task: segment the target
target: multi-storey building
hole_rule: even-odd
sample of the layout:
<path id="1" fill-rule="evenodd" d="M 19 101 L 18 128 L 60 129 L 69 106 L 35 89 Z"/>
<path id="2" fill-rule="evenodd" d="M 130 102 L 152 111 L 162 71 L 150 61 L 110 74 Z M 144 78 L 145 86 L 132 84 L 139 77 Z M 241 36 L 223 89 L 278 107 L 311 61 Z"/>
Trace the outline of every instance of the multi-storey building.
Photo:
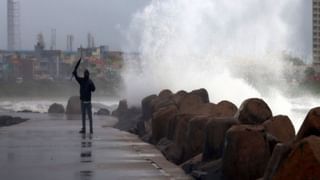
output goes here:
<path id="1" fill-rule="evenodd" d="M 313 18 L 312 22 L 313 28 L 313 65 L 318 66 L 320 65 L 320 0 L 313 0 L 313 7 L 312 5 L 313 13 Z"/>

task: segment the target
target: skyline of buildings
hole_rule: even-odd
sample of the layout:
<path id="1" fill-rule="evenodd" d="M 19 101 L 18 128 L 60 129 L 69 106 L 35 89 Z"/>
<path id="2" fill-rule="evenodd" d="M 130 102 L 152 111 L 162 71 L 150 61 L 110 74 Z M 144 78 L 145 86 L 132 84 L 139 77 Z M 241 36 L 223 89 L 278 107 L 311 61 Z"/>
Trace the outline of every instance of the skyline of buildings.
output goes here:
<path id="1" fill-rule="evenodd" d="M 313 45 L 313 65 L 318 66 L 320 65 L 320 0 L 313 0 L 312 4 L 312 23 L 313 29 L 312 33 Z"/>

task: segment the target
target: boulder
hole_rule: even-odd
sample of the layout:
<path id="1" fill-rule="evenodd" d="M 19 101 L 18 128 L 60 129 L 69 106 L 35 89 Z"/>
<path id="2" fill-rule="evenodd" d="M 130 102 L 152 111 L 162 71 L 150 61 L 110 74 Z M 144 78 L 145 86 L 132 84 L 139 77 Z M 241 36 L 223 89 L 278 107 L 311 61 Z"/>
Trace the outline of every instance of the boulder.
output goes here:
<path id="1" fill-rule="evenodd" d="M 63 105 L 61 104 L 53 103 L 55 104 L 50 105 L 49 110 L 48 108 L 48 113 L 65 113 L 65 110 Z"/>
<path id="2" fill-rule="evenodd" d="M 170 135 L 172 129 L 174 133 L 172 140 L 173 138 L 174 149 L 173 147 L 174 152 L 179 152 L 179 156 L 175 156 L 174 162 L 177 164 L 180 164 L 184 162 L 183 156 L 184 154 L 184 150 L 185 144 L 187 141 L 186 137 L 188 124 L 189 120 L 193 118 L 195 116 L 193 115 L 187 114 L 179 115 L 179 113 L 176 117 L 176 119 L 174 120 L 169 121 L 169 130 L 168 135 Z"/>
<path id="3" fill-rule="evenodd" d="M 152 100 L 156 98 L 158 96 L 154 95 L 151 95 L 146 97 L 142 100 L 141 104 L 142 110 L 142 119 L 145 120 L 149 120 L 152 116 L 152 108 L 151 104 Z"/>
<path id="4" fill-rule="evenodd" d="M 279 167 L 278 169 L 272 177 L 273 180 L 278 180 L 287 179 L 294 180 L 309 179 L 307 180 L 316 179 L 320 179 L 320 137 L 311 135 L 303 139 L 298 143 L 294 147 L 288 156 Z"/>
<path id="5" fill-rule="evenodd" d="M 278 141 L 283 143 L 288 142 L 294 139 L 295 137 L 295 130 L 293 125 L 291 121 L 288 116 L 279 115 L 274 117 L 264 122 L 263 125 L 265 128 L 266 132 L 270 133 L 272 136 L 276 137 Z"/>
<path id="6" fill-rule="evenodd" d="M 234 117 L 234 116 L 236 113 L 238 109 L 236 105 L 235 106 L 232 102 L 226 101 L 222 101 L 218 103 L 215 108 L 215 117 Z"/>
<path id="7" fill-rule="evenodd" d="M 186 141 L 184 144 L 184 156 L 183 160 L 187 160 L 195 156 L 203 151 L 204 142 L 205 136 L 205 129 L 206 125 L 210 118 L 211 117 L 205 116 L 197 116 L 193 118 L 188 122 L 188 124 L 186 134 Z"/>
<path id="8" fill-rule="evenodd" d="M 177 116 L 176 118 L 172 118 L 168 120 L 167 133 L 166 137 L 170 140 L 174 140 L 175 137 L 177 132 L 177 128 L 179 121 Z M 177 115 L 178 117 L 178 114 Z"/>
<path id="9" fill-rule="evenodd" d="M 128 111 L 128 107 L 127 102 L 126 100 L 121 100 L 120 99 L 119 104 L 116 110 L 112 112 L 112 116 L 114 116 L 118 117 Z"/>
<path id="10" fill-rule="evenodd" d="M 197 100 L 199 97 L 191 95 L 192 96 L 187 95 L 191 98 L 186 98 L 183 100 L 179 110 L 179 114 L 183 114 L 198 115 L 210 115 L 214 116 L 216 112 L 216 105 L 212 103 L 202 103 L 201 101 L 197 101 Z M 196 100 L 194 101 L 192 103 L 192 100 Z"/>
<path id="11" fill-rule="evenodd" d="M 245 124 L 261 124 L 272 117 L 272 114 L 271 110 L 267 104 L 261 99 L 256 98 L 252 98 L 244 101 L 241 105 L 239 109 L 235 115 L 235 117 L 240 123 Z"/>
<path id="12" fill-rule="evenodd" d="M 209 100 L 209 96 L 207 90 L 203 88 L 195 90 L 194 90 L 189 94 L 194 95 L 196 95 L 200 97 L 203 103 L 207 103 L 211 102 Z"/>
<path id="13" fill-rule="evenodd" d="M 25 110 L 16 111 L 19 113 L 41 113 L 38 111 L 34 111 L 27 109 L 23 109 Z"/>
<path id="14" fill-rule="evenodd" d="M 105 108 L 103 108 L 99 109 L 96 113 L 96 115 L 110 116 L 108 115 L 110 115 L 110 111 L 109 110 Z"/>
<path id="15" fill-rule="evenodd" d="M 4 126 L 8 126 L 15 125 L 26 121 L 29 119 L 26 119 L 18 117 L 4 116 L 0 116 L 0 127 Z"/>
<path id="16" fill-rule="evenodd" d="M 172 125 L 175 127 L 173 139 L 176 144 L 179 148 L 182 148 L 182 152 L 184 156 L 182 158 L 180 161 L 183 162 L 189 158 L 196 153 L 203 148 L 197 149 L 195 153 L 193 150 L 188 149 L 188 153 L 186 150 L 189 146 L 186 144 L 189 140 L 189 138 L 193 138 L 192 136 L 203 137 L 203 132 L 198 133 L 194 134 L 191 132 L 188 131 L 194 131 L 194 130 L 198 132 L 197 127 L 202 126 L 204 130 L 205 122 L 207 120 L 201 120 L 197 122 L 196 121 L 193 123 L 197 123 L 202 124 L 193 129 L 192 124 L 190 127 L 189 123 L 191 119 L 198 117 L 202 118 L 203 117 L 208 117 L 215 112 L 214 109 L 215 105 L 210 103 L 201 103 L 196 106 L 194 106 L 187 111 L 180 112 L 181 110 L 179 112 L 174 123 L 172 122 L 169 123 L 169 127 L 170 131 L 172 129 Z M 199 144 L 203 144 L 204 139 L 198 140 L 199 141 L 194 141 L 192 142 L 196 149 L 198 148 Z M 189 136 L 187 135 L 189 133 Z"/>
<path id="17" fill-rule="evenodd" d="M 80 97 L 78 96 L 73 96 L 69 98 L 66 109 L 66 114 L 81 114 L 81 104 Z"/>
<path id="18" fill-rule="evenodd" d="M 178 110 L 176 106 L 174 105 L 170 105 L 166 107 L 160 109 L 154 113 L 153 112 L 152 125 L 152 142 L 153 140 L 154 144 L 157 144 L 159 140 L 167 136 L 168 132 L 168 128 L 169 122 L 170 121 L 175 119 L 178 112 Z"/>
<path id="19" fill-rule="evenodd" d="M 202 178 L 200 179 L 209 180 L 218 180 L 222 179 L 222 159 L 218 159 L 211 161 L 202 163 L 199 167 L 200 172 L 205 172 Z M 193 172 L 192 174 L 194 174 Z"/>
<path id="20" fill-rule="evenodd" d="M 179 110 L 181 114 L 185 113 L 189 113 L 189 112 L 194 110 L 196 108 L 201 104 L 204 104 L 200 96 L 194 95 L 189 94 L 185 96 L 184 97 L 180 102 L 179 106 Z"/>
<path id="21" fill-rule="evenodd" d="M 221 158 L 222 158 L 224 146 L 226 131 L 232 126 L 239 123 L 234 118 L 230 117 L 228 118 L 212 118 L 208 121 L 206 125 L 205 132 L 203 155 L 203 161 L 207 161 L 214 160 Z"/>
<path id="22" fill-rule="evenodd" d="M 232 180 L 234 179 L 249 180 L 260 178 L 264 175 L 264 171 L 266 167 L 271 154 L 269 150 L 268 143 L 265 137 L 264 127 L 260 125 L 259 126 L 247 125 L 234 125 L 227 131 L 226 138 L 226 144 L 223 155 L 222 172 L 224 179 L 228 179 Z"/>
<path id="23" fill-rule="evenodd" d="M 175 103 L 171 100 L 170 96 L 168 96 L 162 97 L 158 96 L 154 98 L 153 98 L 150 103 L 151 103 L 151 112 L 153 113 L 157 111 L 161 108 L 166 107 L 170 105 L 175 105 Z"/>
<path id="24" fill-rule="evenodd" d="M 181 160 L 183 153 L 182 155 L 182 151 L 181 147 L 177 147 L 179 146 L 175 143 L 169 140 L 165 140 L 161 142 L 160 141 L 158 147 L 161 146 L 160 151 L 161 149 L 162 154 L 165 156 L 167 160 L 172 162 L 178 165 L 179 164 L 181 164 Z"/>
<path id="25" fill-rule="evenodd" d="M 181 102 L 188 93 L 185 91 L 181 91 L 177 92 L 178 93 L 172 95 L 171 98 L 171 99 L 174 103 L 176 105 L 179 107 L 179 106 L 181 103 Z"/>
<path id="26" fill-rule="evenodd" d="M 291 144 L 285 143 L 287 144 L 279 143 L 275 146 L 271 157 L 266 168 L 263 179 L 266 180 L 272 180 L 273 177 L 275 173 L 278 169 L 279 167 L 288 156 L 289 153 L 291 152 L 292 148 Z"/>
<path id="27" fill-rule="evenodd" d="M 131 107 L 126 110 L 123 108 L 118 109 L 117 113 L 119 113 L 118 116 L 118 122 L 116 123 L 114 127 L 124 131 L 136 132 L 135 129 L 137 124 L 141 119 L 141 109 L 136 107 Z"/>
<path id="28" fill-rule="evenodd" d="M 172 92 L 170 90 L 166 89 L 164 90 L 163 90 L 159 93 L 159 97 L 162 98 L 170 97 L 172 94 Z"/>
<path id="29" fill-rule="evenodd" d="M 308 136 L 313 135 L 320 136 L 320 107 L 316 107 L 316 108 L 311 109 L 308 113 L 297 135 L 296 140 L 297 141 L 299 141 Z"/>
<path id="30" fill-rule="evenodd" d="M 202 154 L 198 154 L 182 164 L 181 165 L 182 169 L 186 172 L 185 173 L 189 174 L 194 170 L 198 170 L 199 167 L 202 163 Z"/>

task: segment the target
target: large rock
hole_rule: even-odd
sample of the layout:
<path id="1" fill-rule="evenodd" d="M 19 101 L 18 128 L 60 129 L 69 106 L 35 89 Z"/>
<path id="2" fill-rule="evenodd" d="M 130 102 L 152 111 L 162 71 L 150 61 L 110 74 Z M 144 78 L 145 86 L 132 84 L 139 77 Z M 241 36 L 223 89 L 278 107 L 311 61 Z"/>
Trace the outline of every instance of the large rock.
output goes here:
<path id="1" fill-rule="evenodd" d="M 157 146 L 166 158 L 168 160 L 176 164 L 180 164 L 181 163 L 181 159 L 183 154 L 181 147 L 180 147 L 175 143 L 174 142 L 169 140 L 165 138 L 164 138 L 160 140 Z"/>
<path id="2" fill-rule="evenodd" d="M 18 117 L 4 116 L 0 116 L 0 127 L 5 126 L 9 126 L 21 123 L 26 121 L 29 119 L 26 119 Z"/>
<path id="3" fill-rule="evenodd" d="M 316 136 L 309 136 L 300 141 L 293 149 L 286 159 L 283 162 L 272 178 L 274 180 L 281 180 L 286 179 L 295 180 L 308 179 L 306 180 L 320 179 L 320 137 Z"/>
<path id="4" fill-rule="evenodd" d="M 114 116 L 118 117 L 122 115 L 126 112 L 128 111 L 128 107 L 127 102 L 126 100 L 120 100 L 118 106 L 116 110 L 112 112 L 112 116 Z"/>
<path id="5" fill-rule="evenodd" d="M 66 109 L 66 113 L 69 114 L 81 114 L 81 104 L 80 97 L 78 96 L 73 96 L 69 98 Z"/>
<path id="6" fill-rule="evenodd" d="M 152 110 L 152 106 L 151 104 L 152 100 L 156 98 L 158 96 L 154 95 L 151 95 L 146 97 L 142 100 L 141 104 L 142 110 L 142 119 L 145 120 L 149 120 L 152 116 L 153 111 Z"/>
<path id="7" fill-rule="evenodd" d="M 189 95 L 184 96 L 184 97 L 180 102 L 179 106 L 179 110 L 181 114 L 186 113 L 190 113 L 192 110 L 193 112 L 196 107 L 197 109 L 199 105 L 204 104 L 204 103 L 201 98 L 200 96 L 188 94 Z"/>
<path id="8" fill-rule="evenodd" d="M 181 165 L 182 169 L 186 172 L 185 173 L 189 174 L 194 170 L 198 170 L 199 167 L 202 163 L 202 154 L 198 154 L 182 164 Z"/>
<path id="9" fill-rule="evenodd" d="M 184 148 L 185 144 L 187 141 L 186 137 L 188 125 L 189 120 L 193 118 L 194 116 L 195 115 L 185 114 L 181 115 L 179 114 L 175 117 L 177 118 L 173 121 L 172 119 L 169 123 L 169 134 L 167 135 L 171 136 L 171 131 L 172 129 L 174 134 L 173 136 L 174 152 L 179 152 L 178 156 L 176 156 L 174 157 L 175 161 L 173 161 L 177 164 L 180 164 L 184 162 L 183 156 L 185 152 L 184 153 Z M 171 147 L 170 150 L 172 149 Z"/>
<path id="10" fill-rule="evenodd" d="M 226 101 L 222 101 L 218 103 L 215 108 L 215 117 L 234 117 L 234 116 L 236 113 L 238 109 L 236 105 L 235 106 L 232 102 Z"/>
<path id="11" fill-rule="evenodd" d="M 297 135 L 296 140 L 297 141 L 301 140 L 302 139 L 311 135 L 313 135 L 320 136 L 320 107 L 316 107 L 316 108 L 311 109 L 308 113 Z"/>
<path id="12" fill-rule="evenodd" d="M 291 144 L 285 143 L 287 144 L 279 143 L 275 146 L 271 157 L 266 168 L 263 179 L 266 180 L 271 180 L 278 169 L 279 167 L 288 156 L 289 153 L 291 152 L 292 148 Z"/>
<path id="13" fill-rule="evenodd" d="M 201 99 L 203 103 L 208 103 L 210 102 L 208 93 L 206 89 L 202 88 L 201 89 L 193 90 L 190 94 L 199 96 Z"/>
<path id="14" fill-rule="evenodd" d="M 263 124 L 265 128 L 265 130 L 273 136 L 277 138 L 278 141 L 283 143 L 288 142 L 294 139 L 295 137 L 295 130 L 293 125 L 291 121 L 288 116 L 279 115 L 274 117 L 273 117 L 269 120 L 265 121 Z"/>
<path id="15" fill-rule="evenodd" d="M 240 125 L 234 125 L 227 131 L 226 138 L 226 146 L 224 150 L 223 159 L 222 171 L 224 179 L 235 180 L 239 179 L 244 180 L 250 180 L 259 178 L 263 176 L 266 167 L 270 156 L 270 152 L 269 148 L 268 143 L 265 137 L 264 126 Z"/>
<path id="16" fill-rule="evenodd" d="M 205 136 L 203 154 L 203 161 L 207 161 L 214 160 L 221 158 L 222 158 L 225 141 L 225 136 L 228 129 L 232 126 L 239 123 L 233 118 L 211 118 L 207 123 L 205 131 Z"/>
<path id="17" fill-rule="evenodd" d="M 261 124 L 272 117 L 272 112 L 268 105 L 261 99 L 255 98 L 251 98 L 253 99 L 248 99 L 244 101 L 241 105 L 239 109 L 235 115 L 235 118 L 240 122 L 244 124 Z"/>
<path id="18" fill-rule="evenodd" d="M 204 130 L 205 122 L 208 120 L 202 120 L 193 122 L 192 124 L 199 124 L 199 126 L 193 127 L 189 123 L 191 119 L 198 117 L 207 117 L 215 113 L 215 105 L 210 103 L 205 103 L 205 104 L 200 101 L 199 102 L 201 103 L 196 106 L 191 106 L 194 108 L 187 107 L 182 110 L 180 109 L 178 114 L 176 117 L 176 122 L 172 122 L 172 120 L 169 124 L 169 129 L 172 130 L 174 126 L 175 127 L 173 139 L 177 146 L 182 149 L 183 156 L 181 160 L 178 162 L 182 163 L 193 155 L 199 151 L 199 147 L 198 149 L 199 144 L 203 144 L 203 139 L 204 141 L 203 135 L 204 137 L 203 132 L 198 133 L 198 127 L 202 126 Z M 195 149 L 193 150 L 189 149 L 186 151 L 187 148 L 189 148 L 187 144 L 190 138 L 195 138 L 198 137 L 203 137 L 197 141 L 192 141 L 192 145 Z M 197 96 L 192 95 L 193 97 L 197 97 L 198 98 Z M 169 136 L 170 138 L 170 134 L 169 132 Z M 189 132 L 189 137 L 188 135 Z"/>
<path id="19" fill-rule="evenodd" d="M 141 109 L 136 107 L 131 107 L 126 110 L 127 111 L 121 111 L 125 109 L 119 109 L 118 113 L 118 122 L 116 123 L 114 127 L 124 131 L 129 131 L 134 133 L 138 133 L 134 131 L 136 131 L 136 127 L 137 123 L 141 120 Z"/>
<path id="20" fill-rule="evenodd" d="M 61 104 L 53 103 L 55 104 L 50 105 L 49 110 L 48 108 L 48 113 L 65 113 L 65 110 L 63 105 Z"/>
<path id="21" fill-rule="evenodd" d="M 109 110 L 105 108 L 103 108 L 99 109 L 96 113 L 96 115 L 110 116 L 108 115 L 110 115 L 110 111 Z"/>
<path id="22" fill-rule="evenodd" d="M 166 89 L 164 90 L 163 90 L 159 93 L 159 97 L 164 98 L 169 97 L 173 94 L 172 93 L 170 90 Z"/>
<path id="23" fill-rule="evenodd" d="M 169 121 L 173 120 L 175 119 L 178 112 L 178 110 L 176 106 L 175 105 L 172 105 L 162 108 L 153 114 L 152 123 L 152 137 L 154 144 L 157 144 L 160 139 L 166 137 L 168 133 L 168 129 Z"/>
<path id="24" fill-rule="evenodd" d="M 184 148 L 184 156 L 183 160 L 187 160 L 195 156 L 203 151 L 205 136 L 205 129 L 206 125 L 210 118 L 211 117 L 205 116 L 197 116 L 193 118 L 188 122 L 188 124 L 186 134 L 186 141 L 183 148 Z"/>
<path id="25" fill-rule="evenodd" d="M 156 97 L 152 99 L 150 103 L 151 103 L 151 111 L 152 113 L 156 112 L 160 109 L 164 107 L 166 107 L 170 105 L 175 105 L 175 103 L 171 100 L 170 96 L 166 96 L 162 95 L 161 97 L 159 96 Z"/>
<path id="26" fill-rule="evenodd" d="M 200 115 L 215 116 L 216 112 L 216 105 L 211 103 L 205 103 L 199 102 L 199 104 L 195 103 L 195 104 L 190 103 L 190 104 L 188 103 L 185 104 L 183 103 L 179 110 L 179 114 L 185 114 L 196 115 Z M 189 104 L 189 106 L 187 105 Z"/>
<path id="27" fill-rule="evenodd" d="M 171 98 L 171 99 L 174 103 L 176 105 L 179 107 L 179 104 L 180 106 L 182 100 L 183 100 L 186 95 L 187 95 L 189 94 L 185 91 L 181 91 L 177 92 L 178 93 L 172 95 Z"/>

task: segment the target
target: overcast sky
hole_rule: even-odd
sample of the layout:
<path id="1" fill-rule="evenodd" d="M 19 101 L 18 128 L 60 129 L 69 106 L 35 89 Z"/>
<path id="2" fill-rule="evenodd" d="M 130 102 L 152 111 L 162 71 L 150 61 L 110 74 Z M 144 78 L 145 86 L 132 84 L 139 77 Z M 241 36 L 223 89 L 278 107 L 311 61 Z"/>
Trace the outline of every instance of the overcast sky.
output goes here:
<path id="1" fill-rule="evenodd" d="M 20 2 L 21 14 L 21 26 L 22 48 L 25 49 L 32 49 L 35 43 L 37 34 L 42 32 L 44 35 L 47 47 L 50 47 L 51 29 L 55 28 L 57 32 L 57 48 L 62 49 L 66 49 L 66 38 L 67 34 L 73 34 L 75 37 L 75 44 L 87 45 L 86 37 L 88 32 L 92 33 L 95 38 L 96 45 L 105 44 L 103 45 L 108 45 L 113 49 L 117 49 L 121 48 L 121 44 L 124 40 L 122 35 L 128 26 L 128 25 L 133 14 L 147 5 L 152 0 L 15 0 Z M 6 21 L 7 15 L 7 0 L 0 0 L 0 49 L 6 49 L 7 45 L 7 25 Z"/>

